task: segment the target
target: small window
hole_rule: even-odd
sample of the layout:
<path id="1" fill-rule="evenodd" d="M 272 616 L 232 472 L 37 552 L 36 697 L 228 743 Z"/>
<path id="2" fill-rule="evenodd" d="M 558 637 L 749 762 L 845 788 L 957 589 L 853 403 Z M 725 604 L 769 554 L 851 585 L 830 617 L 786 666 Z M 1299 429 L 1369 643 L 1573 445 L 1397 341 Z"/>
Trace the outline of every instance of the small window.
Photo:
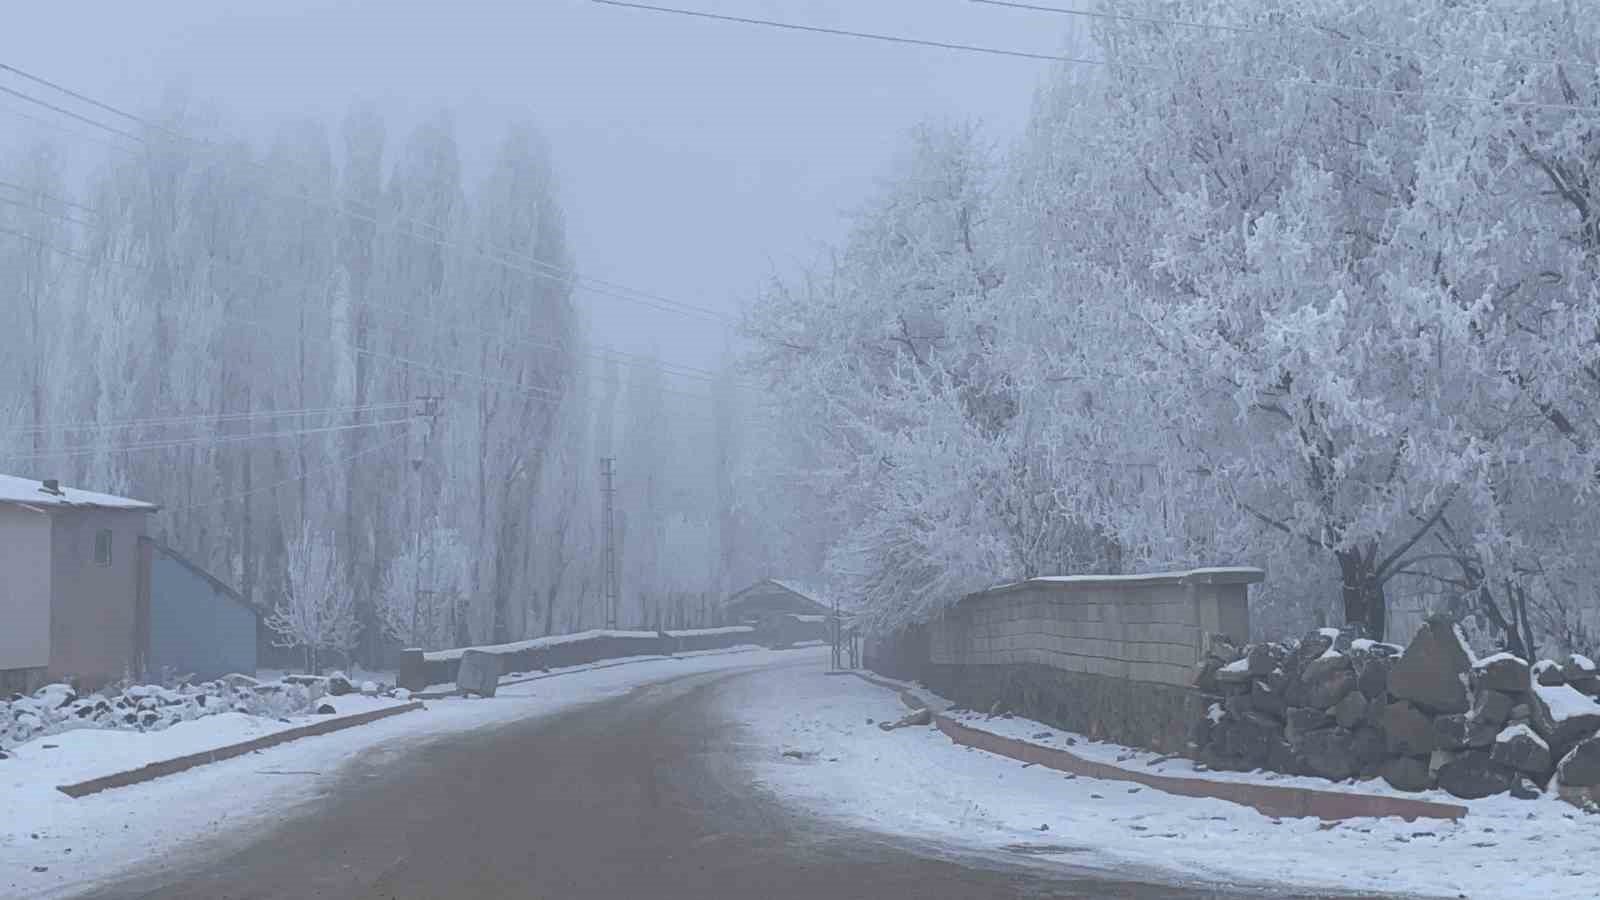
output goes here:
<path id="1" fill-rule="evenodd" d="M 94 548 L 94 560 L 97 565 L 108 566 L 112 564 L 112 531 L 108 529 L 101 529 L 96 532 Z"/>

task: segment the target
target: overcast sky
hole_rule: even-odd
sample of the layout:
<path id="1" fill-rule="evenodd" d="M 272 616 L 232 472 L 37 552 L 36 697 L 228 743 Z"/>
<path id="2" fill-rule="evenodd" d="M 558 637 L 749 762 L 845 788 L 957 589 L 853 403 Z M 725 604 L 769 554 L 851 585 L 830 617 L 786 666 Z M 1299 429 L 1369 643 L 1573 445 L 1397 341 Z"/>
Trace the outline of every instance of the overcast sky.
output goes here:
<path id="1" fill-rule="evenodd" d="M 250 3 L 189 0 L 71 2 L 9 3 L 0 59 L 108 101 L 149 109 L 166 86 L 183 78 L 197 95 L 217 101 L 240 132 L 267 131 L 288 119 L 309 114 L 335 123 L 354 99 L 380 102 L 397 134 L 440 105 L 456 109 L 464 155 L 476 164 L 508 119 L 532 119 L 550 138 L 561 179 L 574 247 L 582 273 L 731 312 L 772 270 L 786 271 L 843 232 L 842 214 L 862 200 L 907 129 L 927 116 L 981 119 L 999 144 L 1015 136 L 1048 63 L 789 32 L 601 6 L 582 0 L 259 0 Z M 967 0 L 654 0 L 658 3 L 731 14 L 1057 53 L 1073 20 L 970 4 Z M 598 339 L 632 350 L 656 340 L 667 360 L 702 365 L 714 360 L 721 340 L 716 324 L 585 294 Z M 19 119 L 0 113 L 0 132 L 20 126 Z"/>

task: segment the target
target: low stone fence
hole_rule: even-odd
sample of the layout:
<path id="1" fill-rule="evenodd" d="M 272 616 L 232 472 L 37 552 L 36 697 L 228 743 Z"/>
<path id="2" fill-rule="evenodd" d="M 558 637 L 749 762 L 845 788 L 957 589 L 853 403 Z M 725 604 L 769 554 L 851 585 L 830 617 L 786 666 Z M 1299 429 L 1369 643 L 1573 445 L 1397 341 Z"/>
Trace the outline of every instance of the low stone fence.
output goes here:
<path id="1" fill-rule="evenodd" d="M 890 677 L 918 680 L 964 707 L 987 710 L 995 706 L 1099 739 L 1174 753 L 1185 751 L 1193 722 L 1206 707 L 1192 680 L 1218 634 L 1237 644 L 1249 636 L 1248 585 L 1264 579 L 1260 569 L 1221 568 L 1130 576 L 1077 576 L 1033 579 L 970 595 L 918 633 L 870 643 L 867 665 Z"/>
<path id="2" fill-rule="evenodd" d="M 1531 800 L 1552 789 L 1580 805 L 1591 804 L 1600 785 L 1600 673 L 1590 659 L 1577 655 L 1532 664 L 1504 652 L 1478 660 L 1449 619 L 1429 619 L 1406 648 L 1359 638 L 1354 630 L 1320 629 L 1299 639 L 1234 648 L 1221 643 L 1212 646 L 1195 682 L 1207 699 L 1206 709 L 1195 717 L 1194 741 L 1200 759 L 1216 769 L 1261 769 L 1336 779 L 1383 777 L 1394 788 L 1413 792 L 1436 787 L 1463 798 L 1474 799 L 1505 792 Z"/>
<path id="3" fill-rule="evenodd" d="M 585 664 L 602 660 L 645 655 L 659 655 L 724 648 L 762 642 L 764 637 L 756 628 L 744 625 L 719 628 L 665 632 L 643 631 L 596 630 L 566 635 L 557 635 L 506 644 L 428 652 L 417 650 L 403 651 L 398 679 L 400 686 L 416 691 L 431 685 L 453 683 L 456 679 L 462 654 L 468 649 L 480 650 L 498 657 L 501 674 L 536 671 Z"/>

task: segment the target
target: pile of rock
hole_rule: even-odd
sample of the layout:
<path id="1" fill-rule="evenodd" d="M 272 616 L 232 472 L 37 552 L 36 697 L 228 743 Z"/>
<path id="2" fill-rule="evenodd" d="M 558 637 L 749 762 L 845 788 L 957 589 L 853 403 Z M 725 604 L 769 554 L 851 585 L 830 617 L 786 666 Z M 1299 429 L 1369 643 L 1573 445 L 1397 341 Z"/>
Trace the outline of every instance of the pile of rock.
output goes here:
<path id="1" fill-rule="evenodd" d="M 1400 790 L 1417 791 L 1437 787 L 1469 800 L 1504 792 L 1530 799 L 1553 787 L 1575 803 L 1590 804 L 1600 797 L 1600 675 L 1591 659 L 1575 654 L 1560 662 L 1546 660 L 1532 665 L 1505 652 L 1477 660 L 1453 623 L 1438 617 L 1427 622 L 1406 648 L 1359 638 L 1354 629 L 1318 629 L 1297 640 L 1238 647 L 1217 638 L 1196 676 L 1196 686 L 1209 702 L 1193 738 L 1199 759 L 1213 768 L 1235 770 L 1262 769 L 1338 780 L 1381 777 Z"/>
<path id="2" fill-rule="evenodd" d="M 0 696 L 0 750 L 43 736 L 81 728 L 122 729 L 144 731 L 164 729 L 180 722 L 228 712 L 277 718 L 314 712 L 334 713 L 333 707 L 321 702 L 325 696 L 336 696 L 358 690 L 344 675 L 320 676 L 289 675 L 279 681 L 263 682 L 247 675 L 233 674 L 218 680 L 169 686 L 143 684 L 122 686 L 80 695 L 70 684 L 49 684 L 28 695 Z M 382 690 L 379 686 L 368 683 L 374 694 Z"/>

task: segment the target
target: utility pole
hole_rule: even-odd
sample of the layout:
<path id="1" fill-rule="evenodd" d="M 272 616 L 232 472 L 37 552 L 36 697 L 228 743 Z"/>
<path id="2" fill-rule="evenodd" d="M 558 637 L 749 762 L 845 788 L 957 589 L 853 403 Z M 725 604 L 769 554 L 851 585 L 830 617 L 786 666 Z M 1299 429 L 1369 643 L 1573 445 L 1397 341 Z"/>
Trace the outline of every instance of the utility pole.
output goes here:
<path id="1" fill-rule="evenodd" d="M 601 461 L 603 484 L 603 510 L 605 537 L 604 552 L 606 619 L 608 629 L 616 629 L 620 594 L 617 573 L 617 549 L 615 545 L 614 514 L 614 493 L 615 457 L 603 457 Z"/>
<path id="2" fill-rule="evenodd" d="M 412 458 L 412 467 L 416 477 L 417 498 L 414 528 L 414 597 L 411 635 L 415 643 L 417 639 L 420 625 L 419 616 L 426 596 L 431 605 L 432 591 L 424 592 L 421 586 L 422 553 L 424 487 L 424 483 L 421 470 L 426 457 L 427 447 L 433 431 L 433 425 L 439 414 L 443 398 L 441 395 L 424 395 L 416 398 L 417 406 L 413 416 L 426 422 L 416 455 Z M 430 605 L 430 621 L 432 613 Z"/>

